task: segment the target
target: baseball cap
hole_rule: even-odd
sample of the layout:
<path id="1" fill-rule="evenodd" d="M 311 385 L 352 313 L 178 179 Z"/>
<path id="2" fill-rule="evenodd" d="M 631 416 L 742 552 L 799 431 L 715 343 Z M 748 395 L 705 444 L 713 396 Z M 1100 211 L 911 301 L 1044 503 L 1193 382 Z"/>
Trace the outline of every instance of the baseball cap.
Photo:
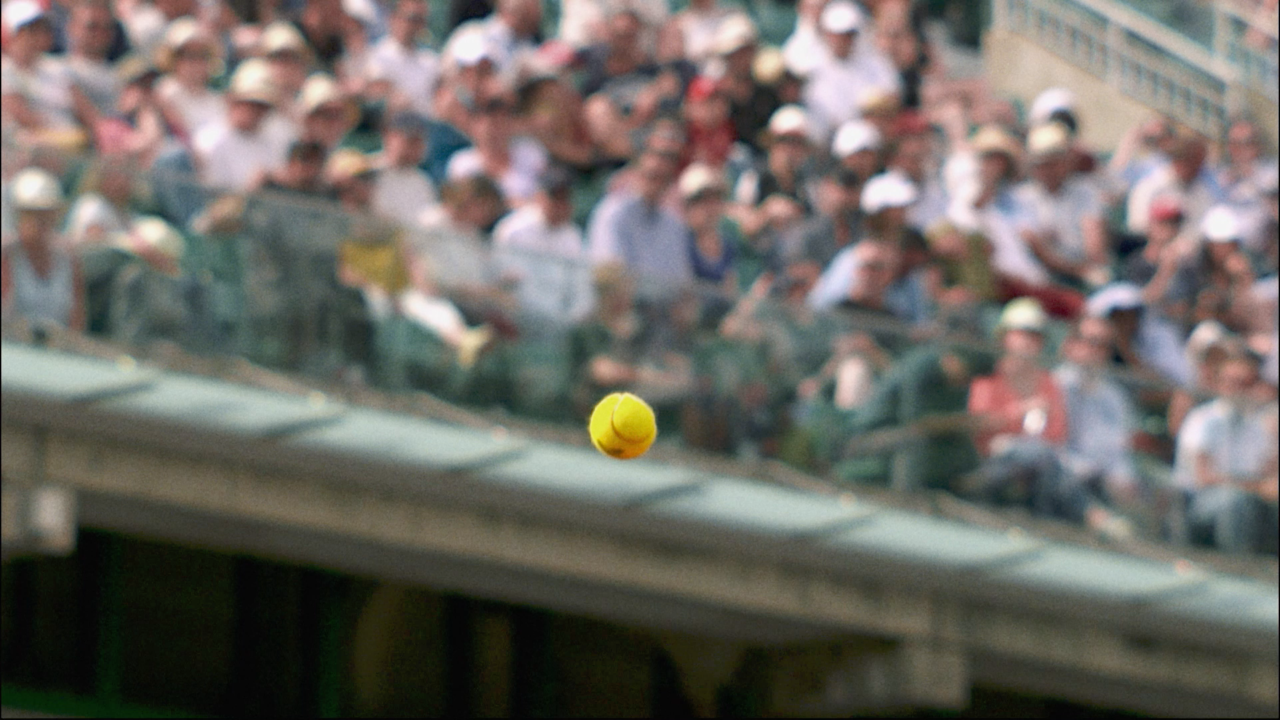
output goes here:
<path id="1" fill-rule="evenodd" d="M 724 189 L 724 180 L 722 174 L 703 163 L 692 163 L 681 175 L 678 182 L 678 188 L 682 199 L 689 200 L 707 191 Z"/>
<path id="2" fill-rule="evenodd" d="M 1031 124 L 1040 124 L 1049 121 L 1055 113 L 1063 111 L 1074 113 L 1077 105 L 1076 97 L 1070 90 L 1060 87 L 1046 89 L 1036 97 L 1032 104 L 1028 118 Z"/>
<path id="3" fill-rule="evenodd" d="M 808 115 L 804 109 L 798 105 L 790 104 L 781 107 L 773 113 L 769 121 L 768 128 L 769 133 L 774 136 L 793 135 L 803 135 L 808 137 L 810 129 Z"/>
<path id="4" fill-rule="evenodd" d="M 42 6 L 33 0 L 12 0 L 3 5 L 3 9 L 0 13 L 2 23 L 7 35 L 11 35 L 29 24 L 46 18 L 46 13 Z"/>
<path id="5" fill-rule="evenodd" d="M 821 12 L 819 23 L 821 30 L 831 33 L 840 34 L 857 32 L 861 29 L 864 22 L 863 14 L 856 5 L 848 0 L 831 0 Z"/>
<path id="6" fill-rule="evenodd" d="M 13 178 L 10 192 L 14 207 L 19 210 L 52 210 L 61 206 L 64 198 L 61 186 L 55 177 L 43 169 L 32 167 L 20 171 Z"/>
<path id="7" fill-rule="evenodd" d="M 1118 311 L 1142 309 L 1145 305 L 1141 290 L 1137 285 L 1127 282 L 1118 282 L 1106 286 L 1097 291 L 1086 300 L 1085 313 L 1092 317 L 1105 318 Z"/>
<path id="8" fill-rule="evenodd" d="M 454 60 L 460 67 L 473 67 L 485 60 L 494 61 L 494 56 L 486 37 L 477 30 L 463 30 L 452 44 L 451 53 Z"/>
<path id="9" fill-rule="evenodd" d="M 1047 323 L 1047 316 L 1039 301 L 1029 297 L 1019 297 L 1007 302 L 1000 315 L 997 325 L 997 331 L 1020 330 L 1043 333 Z"/>
<path id="10" fill-rule="evenodd" d="M 1033 128 L 1028 135 L 1026 146 L 1028 154 L 1033 162 L 1047 159 L 1065 152 L 1070 148 L 1070 136 L 1066 128 L 1056 122 L 1047 122 Z"/>
<path id="11" fill-rule="evenodd" d="M 755 24 L 747 15 L 740 13 L 735 13 L 722 20 L 715 32 L 712 46 L 716 55 L 728 55 L 756 43 L 759 38 Z"/>
<path id="12" fill-rule="evenodd" d="M 1207 242 L 1214 243 L 1236 242 L 1240 240 L 1242 228 L 1240 220 L 1236 212 L 1228 206 L 1222 205 L 1213 206 L 1206 214 L 1201 224 L 1201 232 Z"/>
<path id="13" fill-rule="evenodd" d="M 1150 209 L 1150 219 L 1154 222 L 1164 222 L 1179 221 L 1184 217 L 1182 207 L 1180 202 L 1175 196 L 1165 195 L 1156 198 L 1153 202 Z"/>
<path id="14" fill-rule="evenodd" d="M 897 173 L 882 173 L 871 178 L 864 187 L 861 198 L 861 207 L 864 213 L 871 215 L 889 208 L 897 208 L 909 206 L 916 201 L 918 195 L 915 185 Z"/>
<path id="15" fill-rule="evenodd" d="M 882 137 L 878 130 L 868 122 L 859 120 L 854 120 L 843 123 L 835 135 L 832 146 L 832 154 L 841 159 L 862 151 L 879 149 L 882 143 Z"/>

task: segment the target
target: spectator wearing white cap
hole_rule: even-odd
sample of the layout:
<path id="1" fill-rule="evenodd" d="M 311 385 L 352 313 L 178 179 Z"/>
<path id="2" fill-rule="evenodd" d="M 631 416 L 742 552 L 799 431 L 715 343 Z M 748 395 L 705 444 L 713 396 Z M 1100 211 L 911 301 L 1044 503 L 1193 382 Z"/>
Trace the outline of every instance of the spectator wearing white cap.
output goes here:
<path id="1" fill-rule="evenodd" d="M 756 150 L 763 150 L 763 135 L 773 114 L 782 104 L 774 87 L 759 80 L 754 72 L 758 46 L 758 33 L 753 21 L 745 14 L 735 13 L 720 23 L 712 47 L 723 68 L 723 73 L 718 82 L 721 90 L 729 101 L 732 120 L 737 140 Z"/>
<path id="2" fill-rule="evenodd" d="M 1054 120 L 1032 128 L 1026 145 L 1031 177 L 1017 188 L 1018 199 L 1029 208 L 1036 223 L 1028 237 L 1031 249 L 1045 266 L 1064 280 L 1080 286 L 1098 286 L 1110 280 L 1111 255 L 1101 199 L 1090 184 L 1072 173 L 1069 165 L 1070 139 L 1067 129 Z"/>
<path id="3" fill-rule="evenodd" d="M 737 296 L 738 282 L 735 266 L 736 256 L 735 242 L 728 235 L 729 229 L 724 222 L 726 185 L 722 171 L 701 163 L 693 163 L 680 175 L 678 186 L 683 203 L 683 219 L 689 230 L 689 255 L 695 281 L 712 294 L 726 299 Z"/>
<path id="4" fill-rule="evenodd" d="M 812 156 L 811 127 L 806 112 L 799 105 L 785 105 L 774 112 L 769 121 L 764 139 L 765 155 L 764 162 L 743 172 L 734 186 L 730 214 L 736 219 L 745 235 L 754 238 L 765 232 L 776 233 L 782 232 L 806 215 L 812 206 L 811 188 Z"/>
<path id="5" fill-rule="evenodd" d="M 1174 325 L 1148 309 L 1140 288 L 1134 284 L 1121 282 L 1108 285 L 1089 296 L 1085 310 L 1088 316 L 1110 319 L 1116 332 L 1115 362 L 1157 382 L 1182 387 L 1192 382 L 1192 374 L 1185 358 L 1183 335 Z"/>
<path id="6" fill-rule="evenodd" d="M 1251 254 L 1260 255 L 1272 238 L 1266 234 L 1273 228 L 1268 227 L 1265 196 L 1277 172 L 1277 162 L 1274 156 L 1264 157 L 1262 153 L 1262 134 L 1257 124 L 1245 117 L 1231 123 L 1225 137 L 1225 159 L 1214 171 L 1215 178 L 1223 193 L 1223 201 L 1234 209 L 1241 220 L 1244 246 Z"/>
<path id="7" fill-rule="evenodd" d="M 1057 123 L 1066 129 L 1068 136 L 1067 164 L 1070 175 L 1094 180 L 1093 175 L 1099 163 L 1092 153 L 1082 147 L 1080 140 L 1080 127 L 1079 104 L 1075 94 L 1067 88 L 1053 87 L 1043 92 L 1034 100 L 1028 116 L 1028 125 L 1035 126 L 1051 123 Z"/>
<path id="8" fill-rule="evenodd" d="M 493 54 L 493 60 L 499 73 L 512 80 L 521 64 L 537 50 L 537 38 L 542 20 L 542 0 L 496 0 L 493 14 L 481 20 L 474 20 L 463 23 L 454 30 L 454 34 L 478 31 L 485 40 Z"/>
<path id="9" fill-rule="evenodd" d="M 347 95 L 332 76 L 320 72 L 311 74 L 303 85 L 294 107 L 299 127 L 300 139 L 320 143 L 328 153 L 340 147 L 359 121 L 360 111 L 354 99 Z"/>
<path id="10" fill-rule="evenodd" d="M 271 78 L 281 94 L 277 106 L 287 114 L 294 114 L 293 104 L 315 63 L 313 55 L 306 39 L 294 24 L 283 21 L 277 21 L 267 25 L 259 36 L 256 50 L 259 57 L 265 59 L 270 70 Z"/>
<path id="11" fill-rule="evenodd" d="M 9 0 L 0 12 L 0 20 L 7 38 L 0 64 L 0 113 L 6 123 L 14 123 L 37 139 L 43 134 L 56 145 L 72 149 L 82 148 L 87 139 L 85 128 L 92 128 L 98 114 L 92 103 L 76 85 L 73 74 L 64 61 L 47 54 L 52 45 L 53 35 L 46 11 L 34 0 Z M 56 141 L 54 136 L 64 141 L 66 145 Z"/>
<path id="12" fill-rule="evenodd" d="M 881 153 L 884 142 L 883 135 L 874 125 L 864 120 L 851 120 L 840 125 L 832 141 L 831 154 L 842 167 L 855 173 L 864 180 L 878 173 L 881 168 Z"/>
<path id="13" fill-rule="evenodd" d="M 267 172 L 283 165 L 292 139 L 272 129 L 268 122 L 280 92 L 272 79 L 270 69 L 263 60 L 255 58 L 242 62 L 233 75 L 228 87 L 226 112 L 222 118 L 206 124 L 196 133 L 193 143 L 203 182 L 214 188 L 241 191 L 253 188 Z"/>
<path id="14" fill-rule="evenodd" d="M 886 309 L 901 320 L 914 324 L 926 321 L 931 315 L 930 302 L 926 292 L 925 278 L 920 266 L 921 255 L 927 248 L 924 238 L 906 223 L 908 209 L 919 198 L 915 186 L 897 175 L 885 173 L 870 179 L 861 190 L 860 207 L 863 215 L 862 228 L 865 237 L 854 246 L 840 251 L 829 263 L 808 297 L 810 306 L 820 310 L 835 306 L 858 291 L 858 283 L 864 272 L 859 266 L 862 256 L 856 248 L 871 240 L 886 244 L 894 250 L 895 263 L 884 292 Z"/>
<path id="15" fill-rule="evenodd" d="M 474 24 L 455 31 L 443 49 L 441 75 L 432 103 L 435 118 L 450 124 L 465 134 L 470 133 L 480 102 L 505 88 L 503 77 L 498 72 L 495 52 L 488 38 Z"/>
<path id="16" fill-rule="evenodd" d="M 439 56 L 432 50 L 422 45 L 422 36 L 427 26 L 429 11 L 427 0 L 397 0 L 389 20 L 388 33 L 370 49 L 363 71 L 363 79 L 368 83 L 386 80 L 409 108 L 427 117 L 432 115 L 432 101 L 441 72 Z"/>
<path id="17" fill-rule="evenodd" d="M 185 242 L 181 234 L 164 220 L 158 217 L 142 216 L 133 221 L 128 229 L 113 238 L 114 244 L 130 258 L 114 275 L 111 282 L 107 332 L 113 341 L 132 347 L 141 347 L 156 341 L 181 342 L 188 346 L 205 338 L 196 338 L 197 324 L 183 277 L 181 265 L 185 251 Z"/>
<path id="18" fill-rule="evenodd" d="M 167 120 L 183 138 L 189 141 L 203 126 L 224 116 L 226 109 L 224 96 L 210 87 L 212 80 L 222 72 L 223 65 L 216 40 L 191 17 L 183 17 L 172 22 L 165 30 L 156 53 L 156 68 L 165 74 L 156 82 L 155 92 L 158 103 Z"/>
<path id="19" fill-rule="evenodd" d="M 27 168 L 13 176 L 9 189 L 16 218 L 16 241 L 4 247 L 0 260 L 0 302 L 4 321 L 21 320 L 34 327 L 53 326 L 83 331 L 85 323 L 83 284 L 79 262 L 58 236 L 57 230 L 64 203 L 64 196 L 57 179 L 43 169 Z"/>
<path id="20" fill-rule="evenodd" d="M 623 4 L 638 14 L 644 28 L 655 28 L 661 26 L 670 16 L 669 0 L 632 0 L 621 4 L 616 0 L 560 0 L 560 20 L 557 38 L 576 49 L 582 49 L 594 44 L 606 34 L 606 24 L 610 12 L 619 5 Z M 642 38 L 644 46 L 652 46 L 652 37 Z"/>
<path id="21" fill-rule="evenodd" d="M 808 77 L 804 93 L 804 102 L 823 137 L 829 137 L 840 124 L 859 116 L 858 99 L 865 89 L 880 88 L 896 95 L 900 92 L 900 80 L 894 67 L 871 42 L 859 36 L 867 23 L 862 11 L 852 0 L 831 0 L 823 10 L 819 18 L 824 50 Z"/>

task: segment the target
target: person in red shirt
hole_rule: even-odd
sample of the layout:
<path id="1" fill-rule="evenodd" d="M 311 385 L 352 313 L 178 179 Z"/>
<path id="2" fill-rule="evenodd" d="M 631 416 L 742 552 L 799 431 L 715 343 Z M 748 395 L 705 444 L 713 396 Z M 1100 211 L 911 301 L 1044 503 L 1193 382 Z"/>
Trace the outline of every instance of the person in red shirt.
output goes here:
<path id="1" fill-rule="evenodd" d="M 684 112 L 688 140 L 683 164 L 702 163 L 716 169 L 723 168 L 732 150 L 736 137 L 730 114 L 729 102 L 716 80 L 701 75 L 691 82 L 686 93 Z"/>
<path id="2" fill-rule="evenodd" d="M 1007 303 L 998 326 L 1003 353 L 992 375 L 974 379 L 969 387 L 968 412 L 978 420 L 974 441 L 985 461 L 970 489 L 985 500 L 1026 505 L 1036 514 L 1082 523 L 1113 538 L 1126 538 L 1133 532 L 1128 522 L 1104 508 L 1063 466 L 1060 455 L 1068 433 L 1066 403 L 1050 372 L 1041 365 L 1047 316 L 1038 301 L 1022 297 Z"/>

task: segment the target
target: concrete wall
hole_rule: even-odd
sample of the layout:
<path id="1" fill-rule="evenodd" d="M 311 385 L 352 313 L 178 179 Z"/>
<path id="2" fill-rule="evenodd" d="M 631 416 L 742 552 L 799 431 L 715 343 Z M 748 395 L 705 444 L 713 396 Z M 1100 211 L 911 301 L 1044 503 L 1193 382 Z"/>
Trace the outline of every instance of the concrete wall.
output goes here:
<path id="1" fill-rule="evenodd" d="M 1070 88 L 1078 97 L 1081 107 L 1081 132 L 1086 145 L 1101 150 L 1112 151 L 1128 128 L 1150 116 L 1152 111 L 1149 107 L 1111 87 L 1103 80 L 1081 69 L 1048 50 L 1021 36 L 993 29 L 984 36 L 982 47 L 988 78 L 996 95 L 1020 100 L 1028 111 L 1037 94 L 1051 87 L 1062 86 Z"/>

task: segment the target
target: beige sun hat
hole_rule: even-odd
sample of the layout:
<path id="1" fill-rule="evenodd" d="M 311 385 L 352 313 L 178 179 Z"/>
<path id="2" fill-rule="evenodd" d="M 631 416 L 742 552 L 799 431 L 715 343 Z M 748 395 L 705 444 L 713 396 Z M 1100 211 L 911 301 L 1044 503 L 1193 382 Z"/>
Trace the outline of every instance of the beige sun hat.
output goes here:
<path id="1" fill-rule="evenodd" d="M 172 72 L 178 52 L 187 45 L 198 43 L 207 46 L 210 52 L 210 76 L 221 75 L 225 67 L 221 58 L 220 48 L 211 34 L 192 17 L 185 16 L 173 20 L 166 28 L 160 42 L 155 51 L 154 62 L 157 69 L 164 73 Z"/>
<path id="2" fill-rule="evenodd" d="M 10 191 L 13 205 L 16 210 L 52 210 L 60 208 L 65 200 L 60 183 L 54 176 L 45 170 L 33 167 L 19 171 L 13 178 Z"/>
<path id="3" fill-rule="evenodd" d="M 692 163 L 681 175 L 678 182 L 678 189 L 682 199 L 689 200 L 708 191 L 724 191 L 726 187 L 725 179 L 722 173 L 703 163 Z"/>
<path id="4" fill-rule="evenodd" d="M 353 123 L 358 119 L 359 111 L 352 99 L 343 91 L 334 77 L 326 73 L 314 73 L 306 79 L 299 93 L 298 107 L 304 117 L 329 104 L 336 103 L 341 104 L 347 114 L 349 123 Z"/>
<path id="5" fill-rule="evenodd" d="M 280 98 L 280 89 L 273 79 L 271 70 L 266 61 L 260 58 L 249 58 L 240 63 L 233 74 L 228 87 L 228 95 L 236 99 L 261 103 L 274 106 Z"/>
<path id="6" fill-rule="evenodd" d="M 171 266 L 163 270 L 170 274 L 176 274 L 185 252 L 185 240 L 175 228 L 163 219 L 153 216 L 145 216 L 139 218 L 132 223 L 127 231 L 117 234 L 116 245 L 122 249 L 138 255 L 154 255 L 169 261 Z"/>
<path id="7" fill-rule="evenodd" d="M 306 40 L 293 24 L 285 21 L 275 21 L 266 26 L 263 30 L 258 40 L 258 51 L 261 56 L 269 56 L 277 53 L 286 52 L 296 53 L 309 61 L 311 57 L 311 52 Z"/>

